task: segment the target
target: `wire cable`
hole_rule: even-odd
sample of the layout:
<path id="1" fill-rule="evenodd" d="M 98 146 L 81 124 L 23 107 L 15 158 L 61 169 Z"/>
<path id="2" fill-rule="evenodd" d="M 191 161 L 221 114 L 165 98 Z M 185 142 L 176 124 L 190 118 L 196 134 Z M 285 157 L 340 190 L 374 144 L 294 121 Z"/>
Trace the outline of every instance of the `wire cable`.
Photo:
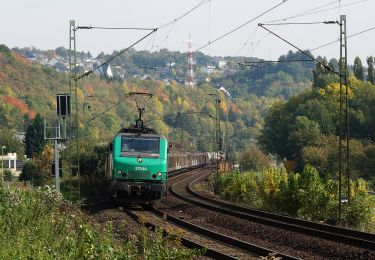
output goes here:
<path id="1" fill-rule="evenodd" d="M 355 1 L 357 2 L 350 3 L 343 5 L 339 4 L 341 5 L 330 8 L 322 10 L 309 13 L 305 14 L 304 16 L 320 13 L 332 10 L 339 9 L 341 10 L 342 7 L 345 7 L 357 4 L 368 1 L 369 0 L 362 0 L 358 1 Z"/>
<path id="2" fill-rule="evenodd" d="M 93 26 L 89 25 L 91 26 L 77 26 L 75 29 L 75 31 L 85 29 L 89 30 L 90 29 L 110 30 L 145 30 L 150 31 L 154 30 L 154 28 L 150 28 L 134 27 L 103 27 Z"/>
<path id="3" fill-rule="evenodd" d="M 333 7 L 321 10 L 318 9 L 320 9 L 334 4 L 337 3 L 337 0 L 331 2 L 315 8 L 310 9 L 301 13 L 288 17 L 280 19 L 269 21 L 264 23 L 271 23 L 284 21 L 289 20 L 295 18 L 306 16 L 332 10 L 339 9 L 341 10 L 342 7 L 350 6 L 359 3 L 369 1 L 367 0 L 362 0 L 346 4 L 345 5 L 341 5 Z"/>
<path id="4" fill-rule="evenodd" d="M 288 1 L 289 0 L 281 0 L 283 1 L 270 8 L 253 18 L 240 25 L 218 37 L 206 44 L 191 52 L 192 54 L 197 52 L 218 41 L 235 32 L 252 22 L 270 12 L 278 7 Z M 188 54 L 184 54 L 183 56 L 179 58 L 174 60 L 174 62 L 180 61 L 180 60 L 184 59 L 187 55 Z"/>
<path id="5" fill-rule="evenodd" d="M 310 51 L 310 52 L 326 47 L 331 45 L 340 41 L 340 39 L 338 39 L 327 43 L 311 49 L 307 49 L 306 51 Z M 352 34 L 348 36 L 347 35 L 347 39 L 357 36 L 370 31 L 375 30 L 375 27 L 370 27 L 372 28 L 366 29 L 357 33 Z M 284 62 L 305 61 L 309 61 L 307 60 L 294 60 L 290 61 L 260 61 L 256 63 L 264 63 L 262 64 L 277 62 Z M 298 56 L 305 55 L 304 53 L 298 53 L 288 57 L 290 59 Z M 261 68 L 265 66 L 263 66 L 258 67 Z M 256 62 L 252 62 L 250 63 L 254 63 Z M 248 62 L 243 62 L 246 63 Z"/>
<path id="6" fill-rule="evenodd" d="M 233 33 L 247 25 L 252 22 L 270 12 L 278 7 L 288 1 L 289 0 L 283 0 L 283 1 L 267 10 L 255 17 L 238 26 L 235 28 L 211 41 L 195 50 L 193 53 L 197 52 L 206 47 L 220 40 Z"/>
<path id="7" fill-rule="evenodd" d="M 205 4 L 211 0 L 203 0 L 200 2 L 190 10 L 176 18 L 164 24 L 159 26 L 158 28 L 161 29 L 170 25 L 180 20 L 192 12 L 197 9 L 201 6 Z"/>
<path id="8" fill-rule="evenodd" d="M 99 114 L 93 117 L 89 120 L 86 122 L 90 122 L 100 117 L 112 109 L 117 106 L 122 102 L 129 98 L 130 97 L 134 97 L 134 99 L 136 95 L 145 95 L 152 99 L 153 95 L 154 94 L 142 92 L 131 92 L 126 94 L 125 95 L 125 96 L 116 103 L 105 110 Z M 135 100 L 137 108 L 139 108 L 136 98 Z"/>
<path id="9" fill-rule="evenodd" d="M 323 67 L 329 71 L 330 71 L 335 74 L 339 76 L 341 76 L 341 74 L 326 64 L 325 64 L 317 59 L 313 56 L 295 45 L 277 34 L 273 32 L 267 28 L 262 24 L 258 24 L 259 26 L 283 41 L 300 51 L 302 53 L 309 57 L 313 60 L 320 64 Z"/>
<path id="10" fill-rule="evenodd" d="M 278 25 L 276 26 L 285 25 L 308 25 L 325 24 L 336 24 L 334 23 L 338 24 L 340 22 L 336 21 L 318 21 L 316 22 L 296 22 L 292 23 L 294 22 L 284 23 L 261 23 L 264 25 Z"/>
<path id="11" fill-rule="evenodd" d="M 279 63 L 286 62 L 304 62 L 315 61 L 311 59 L 299 59 L 297 60 L 269 60 L 253 61 L 246 61 L 241 64 L 245 64 L 243 65 L 248 64 L 254 64 L 271 63 L 276 63 L 281 62 Z"/>
<path id="12" fill-rule="evenodd" d="M 93 69 L 86 72 L 78 77 L 74 78 L 75 81 L 77 81 L 93 73 L 100 68 L 109 63 L 114 59 L 121 55 L 128 50 L 133 47 L 137 44 L 145 39 L 157 31 L 157 28 L 155 29 L 135 42 L 128 47 L 124 49 L 115 55 L 108 59 L 104 62 L 94 68 Z"/>

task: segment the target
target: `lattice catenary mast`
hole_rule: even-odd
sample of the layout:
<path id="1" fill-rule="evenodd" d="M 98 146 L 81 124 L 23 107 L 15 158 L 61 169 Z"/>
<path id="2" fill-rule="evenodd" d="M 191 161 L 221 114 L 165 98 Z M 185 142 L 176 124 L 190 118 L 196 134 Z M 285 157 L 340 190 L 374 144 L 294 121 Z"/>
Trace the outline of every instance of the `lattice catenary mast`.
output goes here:
<path id="1" fill-rule="evenodd" d="M 185 40 L 185 44 L 187 44 L 188 48 L 188 56 L 187 54 L 188 60 L 188 65 L 187 80 L 186 84 L 192 87 L 194 87 L 195 83 L 194 77 L 193 66 L 193 61 L 192 46 L 193 48 L 194 41 L 192 41 L 190 33 L 189 34 L 189 38 L 186 42 Z"/>

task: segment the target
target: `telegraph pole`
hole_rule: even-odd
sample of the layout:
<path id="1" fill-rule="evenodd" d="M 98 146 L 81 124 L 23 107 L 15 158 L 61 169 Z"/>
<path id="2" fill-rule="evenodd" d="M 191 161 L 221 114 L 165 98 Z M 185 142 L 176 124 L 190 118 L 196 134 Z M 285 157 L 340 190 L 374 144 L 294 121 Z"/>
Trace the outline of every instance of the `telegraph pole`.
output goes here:
<path id="1" fill-rule="evenodd" d="M 346 15 L 340 15 L 340 59 L 339 63 L 340 71 L 340 84 L 339 105 L 340 109 L 339 118 L 340 116 L 339 123 L 339 182 L 339 221 L 341 221 L 342 215 L 342 203 L 346 202 L 350 203 L 350 184 L 349 145 L 349 125 L 348 110 L 349 106 L 348 93 L 348 84 L 347 61 L 347 42 L 346 19 Z M 346 175 L 346 183 L 347 187 L 346 194 L 346 199 L 343 198 L 342 181 L 342 177 L 344 171 Z M 345 93 L 343 90 L 343 83 L 345 86 Z"/>

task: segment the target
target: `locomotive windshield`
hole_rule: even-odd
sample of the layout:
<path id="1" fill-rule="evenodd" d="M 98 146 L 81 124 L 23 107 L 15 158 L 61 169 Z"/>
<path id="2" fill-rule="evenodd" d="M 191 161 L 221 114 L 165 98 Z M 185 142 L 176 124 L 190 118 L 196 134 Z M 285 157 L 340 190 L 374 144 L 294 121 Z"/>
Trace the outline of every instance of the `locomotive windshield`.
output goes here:
<path id="1" fill-rule="evenodd" d="M 121 152 L 125 155 L 136 155 L 155 156 L 159 156 L 159 150 L 160 138 L 158 137 L 134 137 L 124 136 L 122 137 L 121 146 Z"/>

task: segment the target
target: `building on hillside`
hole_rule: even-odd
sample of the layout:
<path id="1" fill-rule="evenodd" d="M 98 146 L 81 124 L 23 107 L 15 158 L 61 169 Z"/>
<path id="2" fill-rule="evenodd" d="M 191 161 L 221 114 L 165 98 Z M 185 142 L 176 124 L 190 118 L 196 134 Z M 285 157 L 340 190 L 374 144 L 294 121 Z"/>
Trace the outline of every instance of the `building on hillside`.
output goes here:
<path id="1" fill-rule="evenodd" d="M 96 74 L 102 77 L 106 77 L 111 78 L 113 77 L 113 74 L 112 69 L 110 64 L 104 64 L 104 65 L 94 72 Z M 93 69 L 94 69 L 98 66 L 100 65 L 98 64 L 94 64 Z"/>
<path id="2" fill-rule="evenodd" d="M 218 67 L 221 69 L 225 69 L 227 65 L 227 61 L 223 60 L 220 60 L 218 63 Z"/>
<path id="3" fill-rule="evenodd" d="M 207 65 L 205 69 L 204 69 L 206 74 L 211 74 L 216 72 L 216 67 L 212 65 Z"/>
<path id="4" fill-rule="evenodd" d="M 222 86 L 221 86 L 219 90 L 222 91 L 229 97 L 231 96 L 229 92 Z"/>
<path id="5" fill-rule="evenodd" d="M 17 160 L 17 154 L 15 153 L 7 153 L 6 155 L 2 156 L 0 154 L 0 167 L 4 166 L 4 171 L 6 170 L 10 170 L 14 176 L 18 177 L 21 174 L 24 163 L 24 161 L 22 160 Z"/>
<path id="6" fill-rule="evenodd" d="M 18 132 L 14 134 L 13 137 L 20 141 L 20 142 L 24 142 L 25 138 L 25 132 Z"/>

